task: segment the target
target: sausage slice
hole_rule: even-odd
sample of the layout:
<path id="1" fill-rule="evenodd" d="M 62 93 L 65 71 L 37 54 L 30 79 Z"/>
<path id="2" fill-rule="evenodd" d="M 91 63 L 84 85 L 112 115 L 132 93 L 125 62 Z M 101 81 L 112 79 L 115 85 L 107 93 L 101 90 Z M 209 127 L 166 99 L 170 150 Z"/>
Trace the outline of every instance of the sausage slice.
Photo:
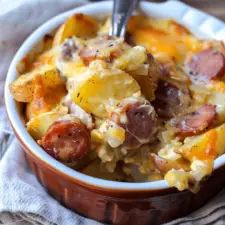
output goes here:
<path id="1" fill-rule="evenodd" d="M 191 80 L 196 83 L 202 82 L 205 83 L 213 79 L 218 78 L 224 75 L 225 73 L 225 59 L 224 55 L 220 52 L 216 50 L 212 49 L 206 49 L 195 55 L 188 61 L 186 66 L 188 74 Z"/>
<path id="2" fill-rule="evenodd" d="M 157 119 L 155 111 L 153 107 L 149 104 L 141 104 L 137 103 L 128 106 L 125 113 L 126 113 L 127 120 L 126 123 L 122 123 L 121 125 L 125 130 L 126 132 L 124 146 L 128 149 L 136 148 L 142 145 L 143 144 L 151 142 L 154 138 L 157 130 Z"/>
<path id="3" fill-rule="evenodd" d="M 86 47 L 82 49 L 81 49 L 79 53 L 79 55 L 83 61 L 86 66 L 88 66 L 91 62 L 97 58 L 97 50 L 95 49 L 90 49 Z"/>
<path id="4" fill-rule="evenodd" d="M 216 116 L 216 106 L 214 105 L 207 104 L 200 107 L 200 108 L 195 111 L 191 113 L 189 113 L 178 119 L 176 119 L 172 120 L 172 123 L 178 130 L 179 135 L 183 137 L 195 135 L 200 133 L 209 127 L 213 122 Z"/>
<path id="5" fill-rule="evenodd" d="M 156 116 L 153 107 L 150 105 L 141 105 L 137 106 L 134 106 L 129 109 L 126 113 L 127 117 L 127 124 L 125 125 L 127 130 L 132 134 L 140 139 L 148 139 L 150 135 L 151 135 L 155 128 L 156 122 Z"/>
<path id="6" fill-rule="evenodd" d="M 188 91 L 184 88 L 181 90 L 173 84 L 166 81 L 160 80 L 155 94 L 156 98 L 155 99 L 152 103 L 158 115 L 162 118 L 169 119 L 178 114 L 179 112 L 184 110 L 190 103 L 190 96 Z"/>
<path id="7" fill-rule="evenodd" d="M 91 145 L 90 137 L 90 133 L 86 126 L 79 121 L 61 120 L 62 121 L 57 121 L 52 124 L 45 135 L 41 140 L 40 143 L 46 152 L 58 160 L 63 162 L 70 163 L 75 161 L 85 156 L 89 150 Z"/>
<path id="8" fill-rule="evenodd" d="M 133 149 L 137 148 L 141 146 L 141 144 L 136 137 L 127 131 L 125 133 L 125 140 L 123 144 L 123 146 L 127 149 Z"/>

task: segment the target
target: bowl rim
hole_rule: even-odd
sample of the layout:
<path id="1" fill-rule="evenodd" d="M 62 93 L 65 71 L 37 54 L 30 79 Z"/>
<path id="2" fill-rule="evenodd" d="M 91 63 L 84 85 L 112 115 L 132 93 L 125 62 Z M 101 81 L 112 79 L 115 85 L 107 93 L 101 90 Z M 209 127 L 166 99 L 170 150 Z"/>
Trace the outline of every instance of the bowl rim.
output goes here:
<path id="1" fill-rule="evenodd" d="M 154 181 L 134 183 L 130 182 L 122 182 L 106 180 L 86 175 L 78 171 L 74 170 L 59 162 L 45 152 L 36 142 L 27 131 L 21 119 L 14 100 L 11 95 L 8 86 L 17 77 L 16 65 L 29 50 L 43 38 L 43 36 L 53 30 L 61 24 L 62 24 L 65 19 L 72 14 L 81 12 L 93 15 L 108 15 L 112 7 L 112 1 L 104 1 L 81 6 L 60 14 L 47 21 L 32 33 L 21 46 L 15 55 L 11 63 L 7 74 L 4 93 L 5 95 L 5 105 L 9 120 L 16 134 L 24 146 L 24 147 L 28 149 L 37 157 L 56 170 L 84 184 L 103 189 L 133 191 L 146 191 L 170 189 L 165 180 Z M 174 0 L 163 3 L 152 3 L 144 1 L 140 3 L 140 10 L 147 10 L 148 14 L 154 12 L 149 9 L 155 10 L 160 7 L 159 6 L 165 9 L 172 8 L 180 9 L 180 11 L 185 10 L 185 14 L 183 11 L 183 17 L 191 12 L 199 16 L 203 16 L 208 21 L 214 25 L 216 24 L 219 28 L 214 32 L 220 32 L 220 28 L 225 30 L 225 24 L 219 20 L 205 13 L 203 13 L 183 3 Z M 217 169 L 225 164 L 225 154 L 216 159 L 214 165 L 214 169 Z M 191 23 L 187 27 L 192 28 Z M 185 21 L 181 22 L 185 24 Z"/>

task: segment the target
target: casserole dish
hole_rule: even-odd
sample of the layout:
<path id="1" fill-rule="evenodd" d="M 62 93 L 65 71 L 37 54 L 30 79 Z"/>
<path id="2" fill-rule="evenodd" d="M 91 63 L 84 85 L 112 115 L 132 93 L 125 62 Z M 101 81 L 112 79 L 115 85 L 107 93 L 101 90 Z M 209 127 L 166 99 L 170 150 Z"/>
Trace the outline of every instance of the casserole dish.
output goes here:
<path id="1" fill-rule="evenodd" d="M 17 53 L 10 67 L 7 78 L 5 94 L 7 111 L 11 122 L 16 134 L 25 150 L 28 160 L 41 182 L 49 191 L 53 195 L 68 207 L 86 216 L 102 221 L 117 224 L 126 224 L 130 223 L 135 224 L 155 224 L 171 220 L 172 219 L 184 215 L 202 204 L 222 187 L 224 180 L 216 177 L 222 174 L 223 156 L 216 159 L 215 164 L 215 171 L 211 177 L 206 182 L 197 194 L 193 194 L 187 191 L 182 192 L 178 192 L 174 189 L 168 187 L 166 181 L 159 181 L 140 183 L 127 183 L 108 181 L 91 177 L 72 170 L 53 159 L 42 150 L 30 136 L 25 129 L 21 116 L 21 106 L 16 104 L 10 95 L 7 87 L 16 77 L 16 65 L 22 58 L 43 36 L 57 27 L 69 16 L 77 12 L 80 12 L 91 15 L 96 15 L 100 14 L 104 16 L 108 15 L 111 11 L 112 6 L 110 2 L 98 3 L 79 8 L 63 14 L 51 20 L 38 29 L 35 33 L 30 36 Z M 222 39 L 224 34 L 224 24 L 211 17 L 201 13 L 180 3 L 175 1 L 159 4 L 141 3 L 140 8 L 147 15 L 162 17 L 170 17 L 190 28 L 195 34 L 201 37 L 208 37 Z M 175 8 L 179 8 L 175 13 L 167 14 Z M 167 12 L 166 16 L 163 12 Z M 191 18 L 195 18 L 194 22 Z"/>

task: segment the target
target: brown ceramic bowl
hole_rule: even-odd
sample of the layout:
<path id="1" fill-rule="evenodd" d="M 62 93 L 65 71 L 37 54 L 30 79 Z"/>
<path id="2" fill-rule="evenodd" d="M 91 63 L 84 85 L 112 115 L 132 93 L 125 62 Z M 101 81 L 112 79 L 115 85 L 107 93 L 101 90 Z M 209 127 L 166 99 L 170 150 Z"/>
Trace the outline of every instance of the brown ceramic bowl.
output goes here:
<path id="1" fill-rule="evenodd" d="M 112 7 L 112 3 L 107 1 L 88 5 L 69 11 L 54 18 L 39 28 L 26 40 L 17 53 L 11 64 L 7 77 L 5 89 L 5 101 L 9 119 L 17 137 L 22 145 L 32 169 L 41 182 L 52 195 L 67 207 L 82 215 L 92 218 L 99 221 L 116 224 L 143 225 L 148 224 L 159 224 L 185 215 L 204 204 L 209 199 L 213 196 L 224 186 L 225 180 L 225 155 L 220 156 L 215 162 L 215 168 L 213 173 L 208 180 L 202 183 L 201 190 L 196 194 L 186 191 L 180 192 L 173 188 L 169 188 L 167 184 L 164 180 L 151 182 L 139 183 L 131 183 L 110 181 L 96 178 L 85 175 L 70 168 L 57 161 L 48 155 L 32 138 L 26 130 L 23 122 L 22 105 L 18 105 L 9 93 L 8 85 L 17 78 L 16 65 L 31 48 L 37 44 L 42 38 L 46 34 L 50 32 L 60 25 L 66 18 L 75 13 L 80 12 L 97 16 L 105 16 L 110 14 Z M 147 15 L 173 18 L 191 29 L 196 35 L 200 35 L 205 37 L 218 38 L 225 36 L 225 24 L 212 17 L 187 6 L 177 1 L 170 1 L 166 3 L 152 3 L 142 2 L 140 5 L 140 10 Z"/>

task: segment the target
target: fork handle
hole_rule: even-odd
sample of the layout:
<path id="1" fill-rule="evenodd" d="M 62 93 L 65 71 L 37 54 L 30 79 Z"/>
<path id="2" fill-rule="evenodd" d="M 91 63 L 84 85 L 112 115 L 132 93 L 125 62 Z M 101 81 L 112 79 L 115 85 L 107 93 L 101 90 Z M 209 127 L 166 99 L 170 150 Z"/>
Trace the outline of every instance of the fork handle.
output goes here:
<path id="1" fill-rule="evenodd" d="M 125 35 L 125 34 L 127 23 L 133 11 L 136 7 L 138 2 L 138 0 L 114 0 L 113 7 L 112 23 L 110 35 L 120 37 L 124 37 Z"/>

